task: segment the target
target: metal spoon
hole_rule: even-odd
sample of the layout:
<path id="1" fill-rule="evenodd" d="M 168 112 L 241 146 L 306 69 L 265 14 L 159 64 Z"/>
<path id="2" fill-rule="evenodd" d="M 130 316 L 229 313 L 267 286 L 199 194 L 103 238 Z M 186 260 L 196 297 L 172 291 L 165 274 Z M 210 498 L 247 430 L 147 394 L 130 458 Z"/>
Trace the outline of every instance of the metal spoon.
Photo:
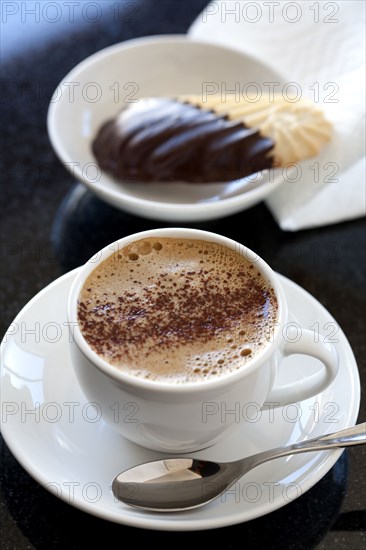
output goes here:
<path id="1" fill-rule="evenodd" d="M 131 468 L 117 475 L 112 482 L 112 490 L 115 497 L 119 500 L 132 506 L 148 510 L 161 512 L 178 511 L 199 507 L 213 500 L 225 491 L 245 474 L 257 466 L 273 459 L 286 456 L 305 452 L 318 451 L 342 447 L 366 444 L 366 423 L 362 423 L 351 428 L 309 440 L 263 452 L 243 459 L 224 463 L 188 458 L 169 458 L 145 463 Z"/>

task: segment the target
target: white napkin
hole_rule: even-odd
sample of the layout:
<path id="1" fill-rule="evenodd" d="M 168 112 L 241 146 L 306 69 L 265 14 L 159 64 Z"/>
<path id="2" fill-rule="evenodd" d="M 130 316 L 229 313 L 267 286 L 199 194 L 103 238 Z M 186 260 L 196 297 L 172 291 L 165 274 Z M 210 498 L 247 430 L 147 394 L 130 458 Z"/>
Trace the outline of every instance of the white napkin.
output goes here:
<path id="1" fill-rule="evenodd" d="M 317 157 L 303 162 L 299 165 L 302 170 L 293 177 L 298 181 L 287 181 L 268 197 L 266 202 L 282 229 L 290 231 L 333 223 L 365 215 L 366 203 L 365 164 L 365 69 L 364 65 L 365 37 L 365 2 L 356 0 L 330 2 L 323 0 L 315 2 L 290 2 L 286 0 L 249 2 L 242 0 L 213 0 L 195 21 L 189 31 L 190 37 L 219 43 L 233 47 L 253 56 L 271 66 L 284 77 L 284 82 L 296 82 L 301 88 L 302 95 L 316 101 L 333 125 L 334 133 L 331 141 Z M 282 91 L 279 86 L 275 91 Z"/>

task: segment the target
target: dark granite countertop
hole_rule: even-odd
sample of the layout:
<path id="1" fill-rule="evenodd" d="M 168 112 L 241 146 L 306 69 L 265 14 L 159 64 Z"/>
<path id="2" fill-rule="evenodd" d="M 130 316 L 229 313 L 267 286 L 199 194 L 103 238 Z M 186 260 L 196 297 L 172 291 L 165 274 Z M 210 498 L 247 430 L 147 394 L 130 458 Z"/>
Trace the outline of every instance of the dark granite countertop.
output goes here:
<path id="1" fill-rule="evenodd" d="M 109 45 L 138 36 L 168 33 L 184 33 L 205 4 L 206 0 L 139 0 L 120 2 L 100 1 L 100 12 L 82 11 L 89 2 L 75 3 L 75 12 L 71 15 L 69 3 L 59 2 L 63 18 L 53 25 L 48 21 L 56 17 L 49 2 L 3 2 L 3 38 L 1 104 L 5 140 L 3 147 L 1 191 L 1 313 L 2 335 L 22 307 L 42 288 L 62 274 L 81 264 L 103 246 L 125 235 L 163 225 L 126 214 L 103 203 L 74 181 L 55 156 L 47 137 L 46 118 L 50 97 L 60 80 L 79 62 L 91 54 Z M 137 545 L 155 545 L 161 548 L 173 547 L 178 540 L 194 547 L 292 549 L 360 549 L 366 547 L 365 526 L 366 489 L 365 448 L 352 448 L 344 453 L 327 475 L 306 493 L 280 510 L 250 522 L 218 530 L 188 533 L 151 532 L 117 525 L 88 515 L 59 500 L 36 483 L 21 467 L 0 437 L 0 540 L 2 549 L 57 548 L 73 549 L 94 546 L 98 541 L 123 544 L 127 533 Z M 287 233 L 280 230 L 263 203 L 227 219 L 192 225 L 234 238 L 258 252 L 273 268 L 296 282 L 316 297 L 334 316 L 350 341 L 359 367 L 362 388 L 365 388 L 365 315 L 366 245 L 365 220 L 357 220 L 312 230 Z M 40 16 L 24 11 L 31 4 L 40 4 Z M 362 399 L 359 421 L 365 420 L 365 399 Z M 48 12 L 41 12 L 48 3 Z"/>

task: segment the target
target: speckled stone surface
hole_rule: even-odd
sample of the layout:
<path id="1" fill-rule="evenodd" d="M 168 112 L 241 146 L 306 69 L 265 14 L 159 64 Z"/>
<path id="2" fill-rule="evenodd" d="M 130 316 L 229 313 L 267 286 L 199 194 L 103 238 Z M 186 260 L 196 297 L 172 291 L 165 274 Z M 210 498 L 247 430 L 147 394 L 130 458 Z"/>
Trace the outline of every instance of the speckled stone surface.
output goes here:
<path id="1" fill-rule="evenodd" d="M 18 312 L 40 289 L 63 273 L 81 264 L 101 247 L 125 235 L 166 224 L 137 218 L 106 205 L 73 181 L 57 159 L 49 143 L 46 128 L 46 117 L 49 100 L 57 84 L 72 67 L 87 56 L 113 43 L 144 35 L 185 32 L 205 4 L 205 0 L 136 0 L 129 4 L 121 2 L 118 17 L 106 2 L 99 22 L 79 21 L 80 25 L 66 24 L 63 30 L 43 37 L 43 27 L 40 23 L 33 41 L 28 37 L 24 50 L 7 54 L 3 60 L 1 103 L 4 139 L 1 190 L 1 323 L 2 335 Z M 113 524 L 90 516 L 65 504 L 41 488 L 20 466 L 0 437 L 0 545 L 3 550 L 38 548 L 50 549 L 94 547 L 97 540 L 125 544 L 124 537 L 131 534 L 135 546 L 174 547 L 179 540 L 189 547 L 235 548 L 359 550 L 365 547 L 366 489 L 365 448 L 351 449 L 344 453 L 329 473 L 307 493 L 280 510 L 251 522 L 219 530 L 194 533 L 165 533 L 139 530 Z M 351 343 L 359 366 L 362 388 L 365 389 L 365 320 L 366 240 L 364 219 L 292 234 L 280 230 L 263 203 L 247 211 L 225 219 L 192 226 L 215 231 L 238 240 L 256 251 L 278 271 L 298 283 L 315 296 L 335 317 Z M 29 15 L 22 24 L 19 16 L 19 32 L 26 33 Z M 362 399 L 359 421 L 365 420 L 365 399 Z"/>

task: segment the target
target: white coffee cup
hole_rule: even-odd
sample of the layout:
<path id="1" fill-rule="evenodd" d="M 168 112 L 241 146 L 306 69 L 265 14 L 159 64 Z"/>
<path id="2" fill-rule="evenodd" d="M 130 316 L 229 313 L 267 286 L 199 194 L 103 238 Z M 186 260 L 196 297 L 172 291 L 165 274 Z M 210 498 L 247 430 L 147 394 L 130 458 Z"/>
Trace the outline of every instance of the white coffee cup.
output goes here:
<path id="1" fill-rule="evenodd" d="M 87 262 L 75 278 L 70 293 L 68 307 L 68 320 L 73 329 L 73 340 L 71 344 L 72 361 L 80 385 L 88 400 L 96 404 L 102 412 L 102 418 L 127 438 L 145 447 L 160 451 L 175 453 L 190 452 L 212 445 L 227 435 L 236 424 L 234 414 L 223 415 L 221 410 L 233 411 L 239 402 L 242 409 L 248 404 L 280 406 L 304 400 L 321 392 L 332 382 L 338 372 L 338 356 L 335 348 L 321 337 L 315 340 L 313 331 L 302 329 L 293 339 L 289 328 L 286 298 L 277 276 L 267 264 L 252 251 L 233 240 L 205 231 L 181 228 L 167 228 L 142 232 L 119 240 L 106 247 Z M 241 368 L 218 378 L 180 384 L 144 379 L 123 371 L 102 359 L 87 343 L 78 325 L 77 314 L 78 297 L 86 279 L 95 268 L 110 255 L 141 238 L 170 238 L 197 239 L 229 247 L 248 258 L 272 285 L 278 301 L 278 319 L 270 342 Z M 283 386 L 276 385 L 276 374 L 283 357 L 292 354 L 304 354 L 319 359 L 323 364 L 323 368 L 315 373 Z M 250 424 L 250 416 L 242 417 L 241 422 Z M 245 433 L 245 426 L 241 425 L 241 434 Z"/>

